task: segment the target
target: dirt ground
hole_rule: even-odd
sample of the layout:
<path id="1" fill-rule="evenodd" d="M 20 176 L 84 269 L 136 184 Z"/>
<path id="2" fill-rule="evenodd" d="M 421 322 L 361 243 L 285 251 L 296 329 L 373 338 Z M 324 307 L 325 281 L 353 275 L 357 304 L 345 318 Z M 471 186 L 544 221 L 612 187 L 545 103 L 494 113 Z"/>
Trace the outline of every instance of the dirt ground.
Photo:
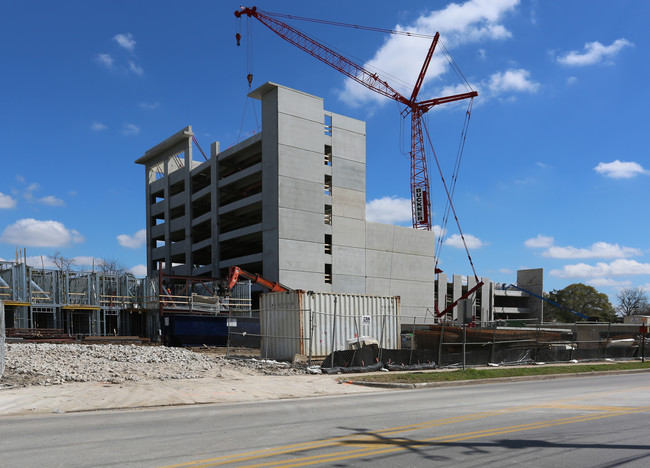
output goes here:
<path id="1" fill-rule="evenodd" d="M 280 376 L 238 375 L 234 374 L 207 378 L 160 381 L 125 382 L 120 384 L 113 384 L 98 382 L 74 382 L 51 386 L 34 386 L 0 389 L 0 416 L 70 412 L 109 409 L 141 408 L 148 407 L 216 403 L 229 403 L 284 399 L 383 391 L 386 390 L 337 382 L 342 377 L 331 375 L 290 375 Z"/>
<path id="2" fill-rule="evenodd" d="M 68 381 L 58 384 L 51 384 L 46 381 L 41 368 L 38 372 L 22 373 L 7 368 L 0 382 L 0 416 L 59 413 L 98 410 L 140 408 L 196 404 L 212 404 L 245 402 L 386 391 L 387 390 L 343 383 L 339 383 L 342 376 L 306 373 L 304 364 L 300 368 L 283 363 L 264 363 L 255 360 L 254 351 L 246 350 L 230 350 L 229 359 L 224 359 L 225 348 L 193 349 L 193 352 L 217 359 L 217 364 L 198 378 L 163 379 L 143 377 L 146 372 L 140 372 L 137 380 L 123 379 L 108 381 Z M 164 366 L 165 371 L 173 370 L 178 364 L 156 364 L 156 367 Z"/>

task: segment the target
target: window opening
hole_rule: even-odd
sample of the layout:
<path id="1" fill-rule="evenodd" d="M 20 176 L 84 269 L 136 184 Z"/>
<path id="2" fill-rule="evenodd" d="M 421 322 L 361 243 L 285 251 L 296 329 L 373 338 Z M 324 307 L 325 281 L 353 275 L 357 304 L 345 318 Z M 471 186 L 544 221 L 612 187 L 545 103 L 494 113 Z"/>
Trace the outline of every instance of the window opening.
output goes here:
<path id="1" fill-rule="evenodd" d="M 331 196 L 332 194 L 332 176 L 330 175 L 324 175 L 324 194 L 327 195 Z"/>
<path id="2" fill-rule="evenodd" d="M 324 134 L 328 136 L 332 136 L 332 116 L 330 115 L 325 115 L 324 118 Z"/>
<path id="3" fill-rule="evenodd" d="M 332 225 L 332 205 L 326 204 L 324 206 L 324 224 L 327 225 Z"/>
<path id="4" fill-rule="evenodd" d="M 332 235 L 330 234 L 325 234 L 324 237 L 324 253 L 327 254 L 331 255 L 332 253 Z"/>
<path id="5" fill-rule="evenodd" d="M 328 166 L 332 166 L 332 146 L 330 145 L 324 145 L 324 165 Z"/>

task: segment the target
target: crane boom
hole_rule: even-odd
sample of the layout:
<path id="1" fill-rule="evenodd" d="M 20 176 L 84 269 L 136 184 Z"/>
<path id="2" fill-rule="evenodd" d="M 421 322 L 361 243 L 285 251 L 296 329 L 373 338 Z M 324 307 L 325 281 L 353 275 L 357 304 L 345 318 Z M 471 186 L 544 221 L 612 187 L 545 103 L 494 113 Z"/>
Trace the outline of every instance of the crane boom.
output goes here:
<path id="1" fill-rule="evenodd" d="M 240 17 L 244 15 L 255 18 L 282 38 L 326 64 L 336 69 L 353 80 L 378 93 L 402 103 L 407 104 L 408 100 L 384 81 L 380 79 L 376 73 L 372 73 L 360 65 L 287 24 L 263 13 L 255 7 L 247 8 L 235 12 L 235 16 Z"/>
<path id="2" fill-rule="evenodd" d="M 413 228 L 431 230 L 432 225 L 429 183 L 422 127 L 422 116 L 435 105 L 447 103 L 478 96 L 476 91 L 418 102 L 417 98 L 439 38 L 439 33 L 435 34 L 410 98 L 404 96 L 392 87 L 376 73 L 369 71 L 364 67 L 287 24 L 262 12 L 255 7 L 243 7 L 234 13 L 239 19 L 244 15 L 255 18 L 285 40 L 369 89 L 381 95 L 385 96 L 406 106 L 406 113 L 411 113 L 411 130 L 410 163 L 412 220 Z"/>

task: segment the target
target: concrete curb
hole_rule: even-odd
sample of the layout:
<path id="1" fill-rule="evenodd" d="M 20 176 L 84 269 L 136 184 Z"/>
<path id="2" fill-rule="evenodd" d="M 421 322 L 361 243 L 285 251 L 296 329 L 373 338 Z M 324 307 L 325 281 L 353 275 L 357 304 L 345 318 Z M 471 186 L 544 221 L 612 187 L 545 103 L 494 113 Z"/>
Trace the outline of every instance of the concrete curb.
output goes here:
<path id="1" fill-rule="evenodd" d="M 612 375 L 634 373 L 645 373 L 650 372 L 650 369 L 633 369 L 631 370 L 620 370 L 574 373 L 553 374 L 530 376 L 502 377 L 481 379 L 450 381 L 441 382 L 409 383 L 399 383 L 377 382 L 357 380 L 345 380 L 341 379 L 339 383 L 344 383 L 371 387 L 401 389 L 416 389 L 442 387 L 456 386 L 477 385 L 495 383 L 500 383 L 539 380 L 552 380 L 561 378 L 582 377 L 605 375 Z"/>

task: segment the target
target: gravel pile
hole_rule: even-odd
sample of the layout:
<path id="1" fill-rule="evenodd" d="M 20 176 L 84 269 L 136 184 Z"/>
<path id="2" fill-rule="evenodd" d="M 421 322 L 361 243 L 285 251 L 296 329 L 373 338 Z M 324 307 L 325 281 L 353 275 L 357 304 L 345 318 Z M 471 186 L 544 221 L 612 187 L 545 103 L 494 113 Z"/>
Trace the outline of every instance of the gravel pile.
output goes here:
<path id="1" fill-rule="evenodd" d="M 183 379 L 191 379 L 203 377 L 221 377 L 223 372 L 231 375 L 238 372 L 250 375 L 284 375 L 304 372 L 285 363 L 252 359 L 244 359 L 234 360 L 212 354 L 198 353 L 188 349 L 153 346 L 102 344 L 85 345 L 80 344 L 14 343 L 6 345 L 5 356 L 5 371 L 0 381 L 0 386 L 56 385 L 68 382 L 97 382 L 120 383 L 127 381 Z"/>

